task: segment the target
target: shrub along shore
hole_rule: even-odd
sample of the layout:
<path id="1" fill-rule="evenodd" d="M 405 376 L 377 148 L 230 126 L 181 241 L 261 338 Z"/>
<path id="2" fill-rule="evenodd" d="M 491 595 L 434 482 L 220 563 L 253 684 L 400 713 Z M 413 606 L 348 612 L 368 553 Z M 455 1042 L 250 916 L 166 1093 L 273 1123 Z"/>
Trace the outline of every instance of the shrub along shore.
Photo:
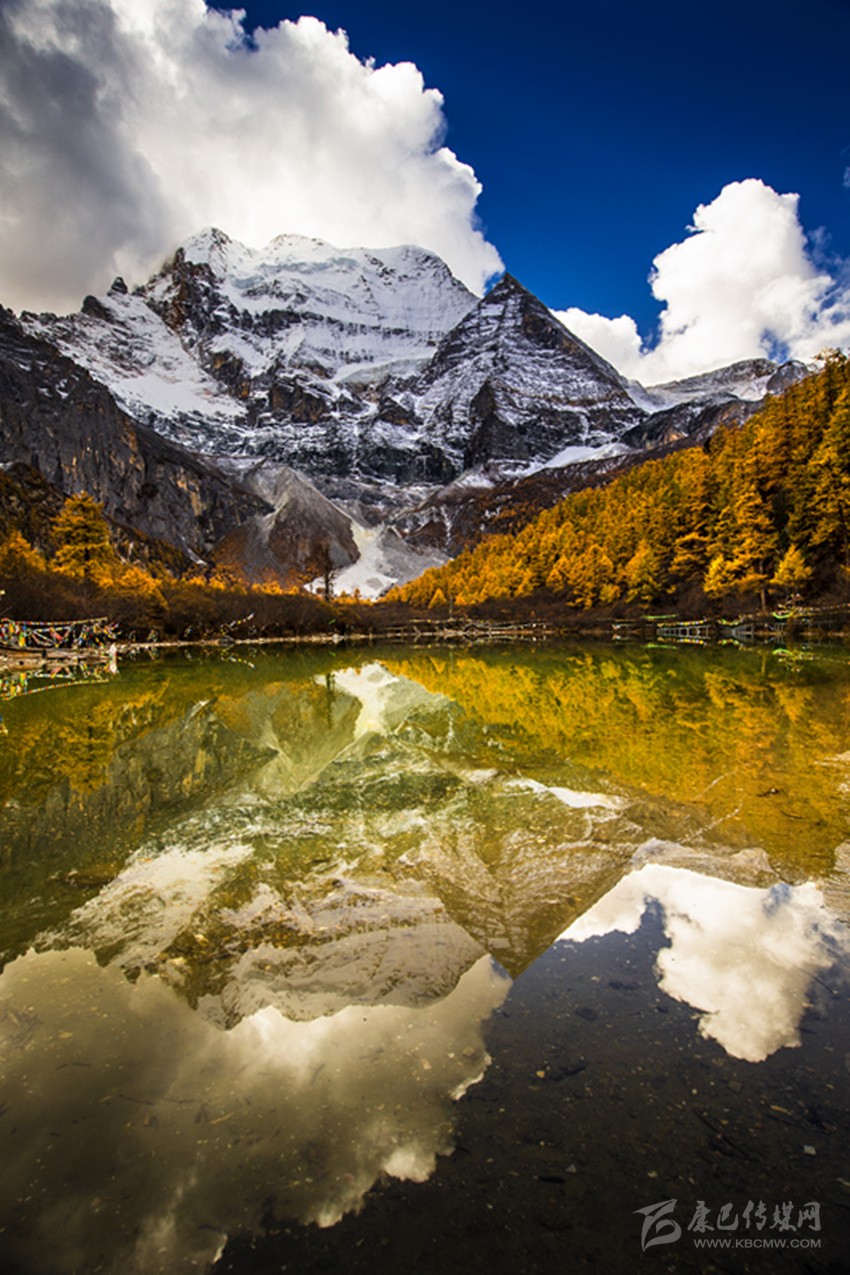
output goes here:
<path id="1" fill-rule="evenodd" d="M 714 644 L 790 646 L 850 642 L 850 607 L 801 607 L 787 612 L 746 614 L 717 618 L 686 618 L 671 614 L 614 620 L 584 613 L 555 620 L 487 621 L 461 616 L 418 615 L 399 622 L 359 627 L 341 623 L 310 631 L 235 636 L 242 625 L 191 637 L 163 637 L 154 630 L 141 639 L 135 633 L 124 637 L 111 626 L 76 645 L 56 646 L 5 644 L 0 629 L 0 673 L 66 665 L 117 664 L 117 658 L 193 649 L 219 650 L 263 646 L 396 644 L 414 646 L 506 644 L 517 643 L 538 644 L 575 641 Z M 380 617 L 380 608 L 370 608 L 372 618 Z"/>

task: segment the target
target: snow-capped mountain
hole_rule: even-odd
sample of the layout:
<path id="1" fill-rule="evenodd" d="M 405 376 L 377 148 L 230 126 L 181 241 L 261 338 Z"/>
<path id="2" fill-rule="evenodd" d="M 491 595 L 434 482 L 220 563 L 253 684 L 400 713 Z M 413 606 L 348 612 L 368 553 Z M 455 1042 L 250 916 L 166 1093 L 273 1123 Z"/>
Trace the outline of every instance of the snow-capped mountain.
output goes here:
<path id="1" fill-rule="evenodd" d="M 508 274 L 480 301 L 458 282 L 439 258 L 419 247 L 341 250 L 317 240 L 284 234 L 256 251 L 215 230 L 207 230 L 185 242 L 149 282 L 131 292 L 119 278 L 105 296 L 86 298 L 78 315 L 22 315 L 15 340 L 53 353 L 110 398 L 112 413 L 212 462 L 217 483 L 231 483 L 240 510 L 250 492 L 257 510 L 225 532 L 226 552 L 256 578 L 287 568 L 302 573 L 331 547 L 334 568 L 362 567 L 351 576 L 367 594 L 416 573 L 439 553 L 457 549 L 459 529 L 474 536 L 467 507 L 480 507 L 482 489 L 497 487 L 501 510 L 517 482 L 544 471 L 550 497 L 562 472 L 567 490 L 579 465 L 602 465 L 684 437 L 706 435 L 720 420 L 742 420 L 771 391 L 806 372 L 803 367 L 758 360 L 649 390 L 629 381 L 561 324 L 543 304 Z M 28 431 L 27 452 L 0 436 L 0 463 L 35 462 L 58 486 L 79 489 L 79 472 L 47 455 Z M 108 491 L 111 456 L 105 441 L 94 492 L 120 515 L 121 497 Z M 178 543 L 196 548 L 182 524 Z M 156 524 L 168 538 L 167 519 Z"/>
<path id="2" fill-rule="evenodd" d="M 25 476 L 35 471 L 58 496 L 86 491 L 104 504 L 105 512 L 115 523 L 153 540 L 163 540 L 197 561 L 209 557 L 228 530 L 270 507 L 220 470 L 212 458 L 200 457 L 136 421 L 119 407 L 112 394 L 83 368 L 47 342 L 25 331 L 12 313 L 0 308 L 0 466 L 12 472 L 18 467 Z"/>
<path id="3" fill-rule="evenodd" d="M 296 368 L 311 370 L 324 380 L 363 382 L 416 368 L 430 357 L 439 339 L 476 303 L 474 297 L 435 254 L 410 245 L 387 249 L 338 249 L 323 241 L 296 235 L 279 235 L 263 251 L 247 248 L 212 228 L 186 241 L 165 268 L 142 289 L 142 295 L 200 359 L 215 362 L 222 355 L 241 362 L 245 375 L 254 378 Z"/>
<path id="4" fill-rule="evenodd" d="M 207 452 L 265 454 L 287 461 L 295 455 L 324 464 L 333 462 L 328 423 L 342 421 L 354 432 L 364 415 L 374 415 L 374 384 L 415 371 L 430 359 L 439 341 L 477 301 L 434 254 L 415 247 L 342 251 L 321 241 L 294 235 L 279 236 L 263 250 L 252 250 L 212 228 L 187 240 L 151 281 L 131 294 L 119 278 L 105 297 L 87 297 L 79 314 L 58 319 L 49 315 L 23 317 L 30 331 L 47 338 L 107 385 L 125 410 L 179 442 Z"/>
<path id="5" fill-rule="evenodd" d="M 744 401 L 760 401 L 768 394 L 781 392 L 808 370 L 803 364 L 791 362 L 780 366 L 765 358 L 742 360 L 734 364 L 680 380 L 649 386 L 643 389 L 644 401 L 656 411 L 703 399 L 734 396 Z"/>
<path id="6" fill-rule="evenodd" d="M 646 387 L 630 382 L 631 395 L 650 413 L 636 435 L 624 435 L 624 441 L 650 447 L 672 442 L 683 437 L 699 440 L 709 435 L 719 424 L 739 422 L 762 402 L 766 395 L 779 393 L 809 372 L 804 364 L 794 361 L 778 365 L 770 360 L 762 358 L 741 361 L 729 366 L 680 380 Z"/>
<path id="7" fill-rule="evenodd" d="M 400 398 L 424 424 L 429 439 L 444 448 L 459 473 L 485 461 L 546 461 L 569 446 L 596 448 L 611 444 L 628 429 L 639 425 L 645 414 L 633 401 L 623 380 L 613 367 L 567 330 L 543 304 L 507 273 L 477 306 L 445 338 L 429 364 Z"/>

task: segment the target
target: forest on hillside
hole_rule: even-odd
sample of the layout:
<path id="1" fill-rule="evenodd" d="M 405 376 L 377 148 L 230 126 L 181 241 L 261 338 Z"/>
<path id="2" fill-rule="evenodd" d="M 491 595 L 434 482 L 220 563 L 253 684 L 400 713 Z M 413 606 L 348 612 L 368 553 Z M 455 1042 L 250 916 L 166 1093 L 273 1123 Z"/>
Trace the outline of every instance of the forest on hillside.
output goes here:
<path id="1" fill-rule="evenodd" d="M 822 369 L 769 401 L 741 427 L 720 428 L 707 442 L 634 467 L 604 487 L 578 492 L 537 516 L 517 534 L 491 536 L 445 565 L 390 593 L 390 599 L 421 607 L 473 607 L 496 599 L 557 598 L 570 607 L 585 609 L 618 604 L 700 603 L 708 599 L 728 599 L 767 607 L 768 602 L 845 593 L 850 581 L 850 360 L 837 350 L 824 355 Z"/>
<path id="2" fill-rule="evenodd" d="M 332 604 L 300 588 L 270 582 L 252 586 L 227 566 L 192 563 L 171 545 L 125 534 L 105 517 L 102 505 L 85 492 L 69 497 L 50 515 L 34 515 L 30 506 L 23 506 L 29 522 L 16 515 L 11 500 L 0 506 L 0 614 L 18 620 L 65 620 L 97 616 L 117 625 L 122 635 L 140 638 L 195 638 L 208 635 L 242 637 L 344 630 L 349 623 L 360 623 L 360 610 Z M 12 485 L 4 474 L 0 476 L 0 497 Z"/>
<path id="3" fill-rule="evenodd" d="M 770 400 L 741 427 L 720 428 L 708 441 L 632 467 L 605 486 L 580 491 L 534 517 L 515 534 L 493 534 L 445 565 L 428 571 L 375 605 L 348 598 L 321 598 L 299 586 L 251 585 L 225 564 L 203 568 L 162 542 L 130 540 L 85 492 L 56 502 L 55 510 L 28 499 L 4 473 L 0 478 L 0 607 L 7 616 L 32 619 L 104 616 L 128 633 L 188 638 L 213 633 L 247 637 L 285 633 L 381 631 L 426 610 L 437 617 L 454 608 L 480 614 L 610 613 L 663 606 L 694 614 L 706 607 L 760 607 L 800 600 L 846 601 L 850 595 L 850 359 L 831 351 L 820 371 Z"/>

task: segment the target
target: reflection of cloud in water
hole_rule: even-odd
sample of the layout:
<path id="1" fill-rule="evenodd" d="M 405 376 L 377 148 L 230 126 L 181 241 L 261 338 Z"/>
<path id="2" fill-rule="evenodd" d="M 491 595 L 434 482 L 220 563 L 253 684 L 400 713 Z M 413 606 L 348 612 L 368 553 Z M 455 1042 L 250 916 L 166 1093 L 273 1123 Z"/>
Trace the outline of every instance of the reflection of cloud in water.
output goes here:
<path id="1" fill-rule="evenodd" d="M 203 1019 L 158 978 L 144 975 L 132 986 L 116 967 L 100 968 L 90 953 L 76 949 L 23 956 L 0 976 L 0 1040 L 12 1117 L 2 1123 L 0 1187 L 4 1201 L 18 1203 L 3 1240 L 20 1244 L 9 1257 L 43 1273 L 90 1269 L 109 1235 L 113 1246 L 98 1269 L 155 1272 L 200 1267 L 214 1257 L 228 1233 L 261 1228 L 263 1212 L 328 1225 L 358 1206 L 381 1173 L 424 1181 L 451 1143 L 451 1102 L 481 1077 L 487 1065 L 480 1024 L 505 997 L 509 985 L 486 956 L 477 962 L 443 1001 L 420 1008 L 351 1006 L 330 1017 L 296 1024 L 269 1006 L 224 1033 Z"/>
<path id="2" fill-rule="evenodd" d="M 820 891 L 812 884 L 753 889 L 668 866 L 648 865 L 626 877 L 561 936 L 576 942 L 618 931 L 634 934 L 652 900 L 663 907 L 665 932 L 671 944 L 659 952 L 656 965 L 660 986 L 667 994 L 704 1012 L 699 1024 L 701 1035 L 717 1040 L 730 1055 L 753 1062 L 761 1061 L 780 1048 L 800 1044 L 799 1027 L 813 976 L 834 964 L 836 943 L 847 945 L 846 933 L 825 908 Z"/>

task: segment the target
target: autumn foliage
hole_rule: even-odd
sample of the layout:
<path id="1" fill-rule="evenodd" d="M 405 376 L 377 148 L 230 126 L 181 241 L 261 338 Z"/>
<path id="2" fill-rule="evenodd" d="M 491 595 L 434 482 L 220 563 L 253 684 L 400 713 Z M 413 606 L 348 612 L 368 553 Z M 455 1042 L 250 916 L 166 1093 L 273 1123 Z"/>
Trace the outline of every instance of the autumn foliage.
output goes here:
<path id="1" fill-rule="evenodd" d="M 19 618 L 60 620 L 102 615 L 119 624 L 125 634 L 133 633 L 139 637 L 193 637 L 234 631 L 249 635 L 311 632 L 345 625 L 339 609 L 295 589 L 285 590 L 275 585 L 250 586 L 225 567 L 178 574 L 161 562 L 147 563 L 128 561 L 116 549 L 116 528 L 105 518 L 102 506 L 85 493 L 68 498 L 51 523 L 49 552 L 34 547 L 19 530 L 10 530 L 0 544 L 0 586 L 3 612 Z"/>
<path id="2" fill-rule="evenodd" d="M 850 592 L 850 361 L 831 351 L 820 371 L 766 403 L 743 427 L 719 429 L 708 442 L 632 467 L 605 486 L 581 491 L 535 517 L 517 533 L 493 535 L 448 563 L 393 591 L 380 606 L 370 607 L 353 600 L 331 604 L 294 587 L 248 585 L 232 569 L 191 567 L 177 552 L 151 542 L 140 557 L 90 495 L 74 495 L 39 526 L 0 520 L 0 586 L 3 612 L 23 619 L 71 619 L 103 614 L 129 632 L 195 637 L 244 625 L 244 636 L 379 628 L 403 622 L 409 607 L 439 615 L 448 608 L 476 607 L 484 616 L 494 607 L 646 608 L 748 602 L 755 605 Z"/>
<path id="3" fill-rule="evenodd" d="M 630 469 L 605 487 L 573 494 L 513 535 L 494 535 L 442 567 L 433 569 L 389 595 L 395 600 L 426 607 L 445 599 L 463 608 L 492 600 L 554 595 L 576 609 L 630 603 L 647 606 L 697 593 L 701 598 L 748 598 L 760 604 L 845 585 L 850 574 L 850 362 L 840 352 L 829 352 L 820 371 L 767 402 L 743 427 L 719 429 L 704 446 L 689 448 Z"/>

